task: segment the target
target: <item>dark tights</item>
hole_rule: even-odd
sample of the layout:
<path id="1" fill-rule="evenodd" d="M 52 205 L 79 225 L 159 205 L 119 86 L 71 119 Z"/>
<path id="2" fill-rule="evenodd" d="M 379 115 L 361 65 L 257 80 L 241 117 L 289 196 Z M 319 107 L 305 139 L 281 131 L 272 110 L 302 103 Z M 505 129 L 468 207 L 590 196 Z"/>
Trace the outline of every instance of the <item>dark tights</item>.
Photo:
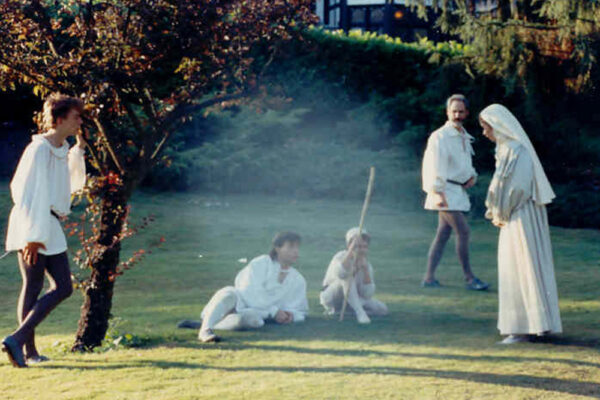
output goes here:
<path id="1" fill-rule="evenodd" d="M 26 264 L 23 258 L 22 252 L 18 252 L 18 260 L 23 282 L 17 309 L 17 315 L 19 327 L 12 335 L 17 341 L 25 346 L 25 353 L 28 358 L 38 355 L 35 343 L 35 329 L 56 306 L 71 295 L 73 290 L 70 271 L 66 251 L 60 254 L 47 256 L 38 253 L 37 263 L 32 265 Z M 42 297 L 38 298 L 44 283 L 44 274 L 45 272 L 50 283 L 50 288 Z"/>
<path id="2" fill-rule="evenodd" d="M 460 262 L 462 266 L 465 278 L 468 282 L 474 277 L 470 268 L 468 246 L 470 231 L 465 215 L 459 211 L 438 211 L 438 226 L 436 235 L 430 247 L 428 256 L 427 273 L 425 280 L 430 281 L 434 280 L 435 271 L 441 259 L 446 244 L 450 237 L 452 230 L 456 235 L 456 251 Z"/>

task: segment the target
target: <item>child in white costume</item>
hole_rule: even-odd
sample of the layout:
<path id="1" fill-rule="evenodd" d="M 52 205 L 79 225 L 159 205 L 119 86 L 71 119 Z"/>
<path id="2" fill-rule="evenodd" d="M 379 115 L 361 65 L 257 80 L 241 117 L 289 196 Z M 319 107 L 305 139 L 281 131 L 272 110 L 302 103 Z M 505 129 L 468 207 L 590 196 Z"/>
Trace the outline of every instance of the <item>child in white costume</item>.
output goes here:
<path id="1" fill-rule="evenodd" d="M 341 309 L 344 301 L 344 291 L 348 292 L 348 304 L 354 311 L 359 323 L 370 323 L 369 315 L 374 316 L 382 316 L 388 313 L 387 306 L 382 302 L 374 298 L 375 288 L 372 265 L 367 261 L 367 254 L 370 241 L 370 236 L 365 230 L 359 238 L 359 229 L 355 227 L 348 230 L 345 237 L 347 249 L 337 252 L 332 259 L 326 272 L 320 297 L 320 301 L 327 314 L 333 314 Z"/>

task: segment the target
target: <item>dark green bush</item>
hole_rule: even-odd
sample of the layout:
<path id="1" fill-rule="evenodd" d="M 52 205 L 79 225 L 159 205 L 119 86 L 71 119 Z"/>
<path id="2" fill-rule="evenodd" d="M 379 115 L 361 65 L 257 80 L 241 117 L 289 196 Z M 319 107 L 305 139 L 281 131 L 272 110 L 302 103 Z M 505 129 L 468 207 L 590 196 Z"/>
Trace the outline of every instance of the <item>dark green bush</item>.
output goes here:
<path id="1" fill-rule="evenodd" d="M 349 36 L 315 30 L 305 33 L 305 39 L 285 46 L 265 77 L 268 91 L 275 95 L 262 114 L 243 108 L 215 115 L 182 133 L 172 150 L 172 166 L 155 170 L 151 183 L 169 189 L 195 188 L 222 193 L 284 193 L 304 196 L 361 197 L 369 164 L 378 166 L 378 194 L 393 199 L 409 199 L 414 204 L 421 204 L 423 195 L 420 189 L 420 161 L 428 135 L 445 121 L 445 99 L 454 92 L 464 93 L 471 101 L 471 116 L 466 125 L 468 131 L 476 137 L 474 162 L 483 179 L 472 191 L 473 215 L 483 216 L 486 183 L 494 168 L 494 146 L 480 135 L 476 114 L 487 104 L 500 101 L 512 110 L 530 135 L 559 198 L 549 207 L 551 223 L 565 226 L 600 227 L 600 217 L 594 211 L 598 206 L 600 166 L 600 137 L 596 134 L 600 117 L 595 116 L 599 100 L 593 96 L 557 92 L 559 85 L 544 85 L 545 76 L 532 74 L 528 87 L 519 89 L 507 82 L 484 76 L 472 77 L 463 64 L 464 48 L 455 43 L 435 44 L 425 41 L 415 44 L 406 44 L 390 38 L 353 33 Z"/>

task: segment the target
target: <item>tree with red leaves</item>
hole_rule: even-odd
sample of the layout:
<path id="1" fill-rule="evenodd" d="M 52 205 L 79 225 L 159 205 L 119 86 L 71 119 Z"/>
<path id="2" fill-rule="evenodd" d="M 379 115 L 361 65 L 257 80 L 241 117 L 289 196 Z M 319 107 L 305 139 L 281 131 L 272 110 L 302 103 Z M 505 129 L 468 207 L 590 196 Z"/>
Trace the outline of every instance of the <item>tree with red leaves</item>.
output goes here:
<path id="1" fill-rule="evenodd" d="M 101 344 L 107 331 L 120 252 L 120 243 L 127 213 L 127 203 L 135 189 L 153 167 L 161 161 L 163 151 L 173 132 L 202 110 L 251 97 L 257 93 L 261 77 L 279 46 L 314 21 L 312 1 L 304 0 L 35 0 L 30 1 L 4 0 L 0 5 L 0 91 L 26 85 L 41 98 L 54 91 L 82 97 L 87 104 L 86 127 L 89 132 L 88 160 L 95 170 L 94 174 L 108 182 L 118 178 L 122 183 L 99 191 L 100 226 L 97 241 L 103 251 L 95 253 L 91 261 L 92 273 L 86 293 L 73 350 L 89 350 Z"/>

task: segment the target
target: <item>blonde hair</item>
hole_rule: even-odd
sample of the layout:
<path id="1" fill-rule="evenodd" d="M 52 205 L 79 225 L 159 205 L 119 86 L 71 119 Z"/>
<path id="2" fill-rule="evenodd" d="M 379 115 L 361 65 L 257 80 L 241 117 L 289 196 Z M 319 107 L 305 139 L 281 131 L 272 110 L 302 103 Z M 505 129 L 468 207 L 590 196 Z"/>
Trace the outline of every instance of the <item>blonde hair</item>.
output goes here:
<path id="1" fill-rule="evenodd" d="M 42 112 L 37 117 L 38 126 L 40 127 L 41 131 L 46 131 L 50 129 L 55 128 L 58 118 L 65 118 L 73 108 L 82 113 L 84 109 L 84 103 L 81 99 L 63 94 L 59 92 L 54 92 L 47 97 L 44 103 Z"/>

